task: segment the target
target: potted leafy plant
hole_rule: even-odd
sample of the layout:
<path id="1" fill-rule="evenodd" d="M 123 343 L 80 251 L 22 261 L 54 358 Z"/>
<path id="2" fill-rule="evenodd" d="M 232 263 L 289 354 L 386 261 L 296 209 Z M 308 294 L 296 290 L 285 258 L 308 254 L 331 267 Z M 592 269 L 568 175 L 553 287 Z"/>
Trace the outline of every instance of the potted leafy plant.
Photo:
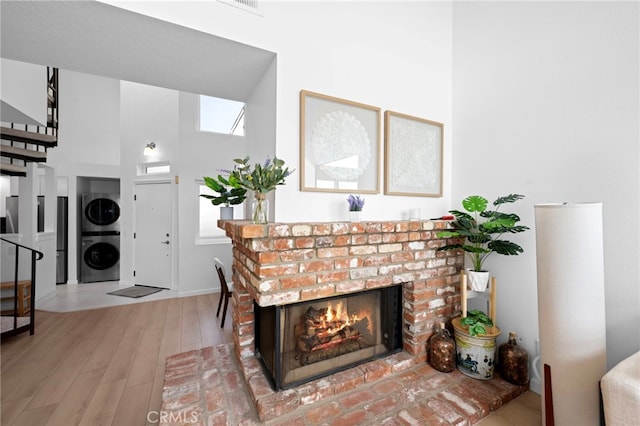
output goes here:
<path id="1" fill-rule="evenodd" d="M 496 339 L 501 333 L 500 329 L 494 325 L 493 320 L 483 312 L 479 310 L 472 310 L 466 313 L 464 311 L 462 317 L 454 318 L 452 322 L 456 344 L 456 363 L 460 372 L 471 377 L 483 380 L 492 379 L 495 365 L 495 359 Z"/>
<path id="2" fill-rule="evenodd" d="M 351 222 L 356 222 L 360 221 L 360 215 L 362 210 L 364 206 L 365 200 L 358 195 L 354 196 L 355 195 L 350 195 L 347 199 L 349 206 L 349 214 Z"/>
<path id="3" fill-rule="evenodd" d="M 464 242 L 449 244 L 439 248 L 438 250 L 463 250 L 471 262 L 469 279 L 472 290 L 485 291 L 490 273 L 482 268 L 485 261 L 493 253 L 504 255 L 517 255 L 523 252 L 523 248 L 518 244 L 502 239 L 504 234 L 512 234 L 524 232 L 530 228 L 518 224 L 520 218 L 517 214 L 500 212 L 500 208 L 503 204 L 512 203 L 525 197 L 519 194 L 511 194 L 497 198 L 493 203 L 494 209 L 488 210 L 488 200 L 480 195 L 470 195 L 462 201 L 462 205 L 466 212 L 455 210 L 449 211 L 456 219 L 450 224 L 453 229 L 438 232 L 437 236 L 443 238 L 464 238 Z"/>
<path id="4" fill-rule="evenodd" d="M 221 205 L 220 215 L 220 219 L 225 220 L 229 220 L 233 219 L 233 205 L 241 204 L 246 198 L 246 194 L 247 190 L 239 186 L 232 184 L 220 174 L 217 179 L 210 177 L 204 177 L 205 185 L 220 195 L 215 196 L 206 194 L 200 194 L 201 197 L 209 199 L 213 205 Z"/>
<path id="5" fill-rule="evenodd" d="M 268 193 L 276 189 L 278 185 L 284 185 L 287 177 L 291 175 L 294 170 L 290 170 L 285 165 L 285 161 L 277 158 L 268 158 L 262 163 L 257 163 L 252 166 L 249 164 L 250 156 L 240 159 L 234 159 L 235 164 L 234 169 L 229 171 L 229 181 L 232 186 L 236 187 L 240 187 L 254 192 L 252 219 L 255 224 L 266 224 L 268 221 L 268 200 L 266 197 Z"/>

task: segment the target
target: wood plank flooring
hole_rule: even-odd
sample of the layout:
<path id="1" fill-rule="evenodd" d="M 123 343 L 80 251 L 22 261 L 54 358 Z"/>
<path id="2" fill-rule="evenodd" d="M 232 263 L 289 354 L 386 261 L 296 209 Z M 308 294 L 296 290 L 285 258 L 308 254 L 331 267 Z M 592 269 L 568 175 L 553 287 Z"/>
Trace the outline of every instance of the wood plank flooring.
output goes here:
<path id="1" fill-rule="evenodd" d="M 218 293 L 191 297 L 179 298 L 67 313 L 36 312 L 36 332 L 33 337 L 26 333 L 3 341 L 0 349 L 1 411 L 0 424 L 5 425 L 146 425 L 149 411 L 160 411 L 166 356 L 231 341 L 231 319 L 227 317 L 226 328 L 221 330 L 215 315 L 218 299 Z"/>
<path id="2" fill-rule="evenodd" d="M 36 311 L 36 334 L 30 337 L 27 333 L 4 340 L 0 348 L 0 397 L 1 403 L 0 424 L 26 426 L 49 425 L 116 425 L 120 426 L 156 424 L 148 421 L 147 414 L 160 409 L 166 357 L 174 354 L 232 341 L 230 308 L 227 317 L 225 329 L 220 329 L 218 320 L 215 316 L 219 294 L 213 294 L 169 299 L 82 311 L 62 313 Z M 483 426 L 506 425 L 541 425 L 539 397 L 530 391 L 482 421 Z M 157 421 L 157 416 L 150 419 Z"/>

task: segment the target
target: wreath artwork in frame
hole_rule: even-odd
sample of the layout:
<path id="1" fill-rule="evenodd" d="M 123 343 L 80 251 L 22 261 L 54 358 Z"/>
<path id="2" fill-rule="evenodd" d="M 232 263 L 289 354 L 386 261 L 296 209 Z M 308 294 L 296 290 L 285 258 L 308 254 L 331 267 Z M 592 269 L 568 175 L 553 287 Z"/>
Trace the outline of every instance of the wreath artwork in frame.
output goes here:
<path id="1" fill-rule="evenodd" d="M 443 131 L 443 124 L 436 122 L 391 111 L 385 111 L 385 186 L 384 193 L 388 195 L 398 195 L 436 197 L 442 197 Z"/>
<path id="2" fill-rule="evenodd" d="M 361 193 L 379 193 L 379 164 L 381 109 L 376 107 L 302 90 L 300 96 L 300 191 L 311 191 Z"/>

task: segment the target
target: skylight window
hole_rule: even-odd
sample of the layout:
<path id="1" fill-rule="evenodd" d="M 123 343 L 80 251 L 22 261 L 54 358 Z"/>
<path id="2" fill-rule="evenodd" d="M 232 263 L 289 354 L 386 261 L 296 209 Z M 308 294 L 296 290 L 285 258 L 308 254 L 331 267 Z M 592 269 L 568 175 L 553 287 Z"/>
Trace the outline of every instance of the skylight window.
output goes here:
<path id="1" fill-rule="evenodd" d="M 207 132 L 212 132 L 240 136 L 244 136 L 244 120 L 245 104 L 242 102 L 202 95 L 200 95 L 200 131 Z"/>

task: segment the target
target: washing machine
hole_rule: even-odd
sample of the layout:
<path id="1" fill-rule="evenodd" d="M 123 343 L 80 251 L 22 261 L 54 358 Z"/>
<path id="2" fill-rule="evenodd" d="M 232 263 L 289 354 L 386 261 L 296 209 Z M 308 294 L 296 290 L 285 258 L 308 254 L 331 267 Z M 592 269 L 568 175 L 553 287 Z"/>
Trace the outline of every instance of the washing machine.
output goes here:
<path id="1" fill-rule="evenodd" d="M 119 280 L 120 276 L 119 266 L 120 252 L 120 235 L 118 233 L 109 235 L 83 235 L 81 238 L 80 280 L 80 282 L 84 283 L 100 281 L 110 281 Z"/>
<path id="2" fill-rule="evenodd" d="M 120 232 L 120 227 L 119 217 L 120 218 L 119 194 L 101 193 L 82 193 L 82 234 L 91 233 Z"/>

